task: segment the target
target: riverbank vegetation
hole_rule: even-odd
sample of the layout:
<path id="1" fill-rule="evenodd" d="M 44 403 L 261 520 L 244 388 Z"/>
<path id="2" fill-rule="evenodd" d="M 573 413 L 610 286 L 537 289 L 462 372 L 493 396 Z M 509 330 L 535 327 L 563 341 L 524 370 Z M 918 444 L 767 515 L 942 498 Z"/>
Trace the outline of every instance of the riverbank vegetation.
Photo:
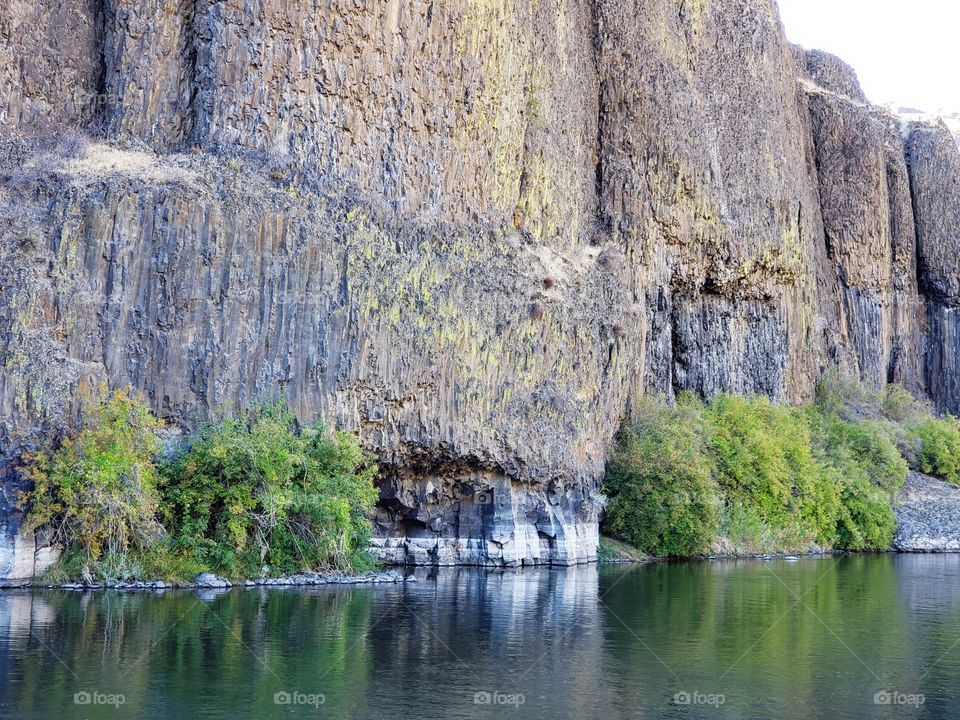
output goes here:
<path id="1" fill-rule="evenodd" d="M 53 542 L 64 550 L 61 560 L 51 571 L 51 579 L 62 582 L 89 576 L 102 581 L 154 578 L 189 580 L 201 572 L 212 571 L 233 578 L 250 578 L 321 569 L 364 571 L 372 565 L 367 549 L 371 527 L 367 518 L 376 500 L 376 467 L 352 435 L 328 432 L 322 424 L 300 425 L 283 402 L 259 404 L 238 416 L 203 426 L 185 447 L 164 455 L 159 438 L 162 425 L 140 398 L 128 391 L 116 391 L 105 402 L 88 405 L 79 431 L 64 439 L 54 452 L 39 451 L 26 455 L 24 471 L 34 488 L 23 500 L 30 503 L 28 528 L 47 528 Z"/>
<path id="2" fill-rule="evenodd" d="M 814 404 L 786 408 L 765 398 L 721 395 L 706 403 L 685 394 L 672 404 L 648 398 L 637 411 L 634 425 L 622 431 L 609 463 L 604 488 L 609 498 L 604 532 L 653 556 L 690 557 L 715 552 L 729 554 L 802 551 L 811 549 L 878 550 L 889 548 L 895 531 L 894 499 L 911 468 L 960 484 L 960 424 L 954 417 L 939 418 L 901 387 L 892 385 L 876 392 L 832 374 L 821 383 Z"/>

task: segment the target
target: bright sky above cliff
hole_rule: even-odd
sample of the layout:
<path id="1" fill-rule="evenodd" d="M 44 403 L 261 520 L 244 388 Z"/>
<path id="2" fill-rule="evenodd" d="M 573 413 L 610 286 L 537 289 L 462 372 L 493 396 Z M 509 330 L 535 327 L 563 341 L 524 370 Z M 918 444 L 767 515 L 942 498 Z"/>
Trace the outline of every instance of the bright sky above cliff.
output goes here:
<path id="1" fill-rule="evenodd" d="M 956 74 L 960 67 L 960 4 L 955 0 L 798 0 L 778 0 L 788 39 L 805 47 L 824 50 L 840 56 L 856 70 L 869 100 L 883 104 L 893 102 L 931 112 L 942 110 L 960 113 L 960 83 Z"/>

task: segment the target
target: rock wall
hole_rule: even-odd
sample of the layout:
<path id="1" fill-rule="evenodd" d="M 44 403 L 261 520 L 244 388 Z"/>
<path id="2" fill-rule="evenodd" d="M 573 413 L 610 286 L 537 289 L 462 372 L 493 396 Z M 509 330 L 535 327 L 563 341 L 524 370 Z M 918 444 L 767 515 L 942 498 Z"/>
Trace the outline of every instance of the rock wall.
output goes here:
<path id="1" fill-rule="evenodd" d="M 917 394 L 923 391 L 921 324 L 922 310 L 917 285 L 916 260 L 917 243 L 905 149 L 899 122 L 889 112 L 868 105 L 850 68 L 822 53 L 807 54 L 807 77 L 801 81 L 810 118 L 826 249 L 839 285 L 839 307 L 841 323 L 854 354 L 855 370 L 865 381 L 877 387 L 889 381 L 901 383 Z"/>
<path id="2" fill-rule="evenodd" d="M 960 152 L 946 126 L 941 124 L 918 124 L 910 127 L 907 149 L 917 233 L 919 283 L 926 301 L 927 339 L 925 346 L 925 371 L 931 396 L 940 410 L 960 415 Z"/>
<path id="3" fill-rule="evenodd" d="M 600 66 L 604 77 L 601 94 L 601 218 L 613 241 L 625 250 L 634 293 L 646 316 L 644 346 L 635 362 L 642 391 L 666 394 L 688 389 L 707 396 L 723 390 L 764 394 L 789 401 L 809 396 L 835 341 L 826 331 L 837 326 L 833 287 L 836 281 L 827 271 L 816 179 L 807 145 L 795 63 L 771 4 L 763 0 L 733 0 L 717 3 L 659 0 L 599 1 Z"/>
<path id="4" fill-rule="evenodd" d="M 282 393 L 303 420 L 318 417 L 358 434 L 385 468 L 374 546 L 387 561 L 424 563 L 573 563 L 595 558 L 603 465 L 611 439 L 641 394 L 760 392 L 786 402 L 809 398 L 821 373 L 835 365 L 876 385 L 891 379 L 932 394 L 944 410 L 958 407 L 954 270 L 960 155 L 929 125 L 902 133 L 892 116 L 868 105 L 851 70 L 834 58 L 789 46 L 770 0 L 259 0 L 71 0 L 54 9 L 40 0 L 19 0 L 0 8 L 0 434 L 3 532 L 13 549 L 21 517 L 16 459 L 23 447 L 42 442 L 76 421 L 78 396 L 107 384 L 136 386 L 170 424 L 185 431 L 219 413 Z"/>

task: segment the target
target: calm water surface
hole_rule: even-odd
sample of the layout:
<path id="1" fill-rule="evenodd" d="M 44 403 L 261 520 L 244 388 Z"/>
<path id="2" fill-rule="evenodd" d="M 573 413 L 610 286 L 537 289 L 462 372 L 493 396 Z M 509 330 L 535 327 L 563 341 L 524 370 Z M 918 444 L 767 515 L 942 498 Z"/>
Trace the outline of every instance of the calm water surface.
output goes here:
<path id="1" fill-rule="evenodd" d="M 404 718 L 480 719 L 485 718 L 960 718 L 960 556 L 905 556 L 883 555 L 817 559 L 689 563 L 512 571 L 446 570 L 403 586 L 148 593 L 7 591 L 0 593 L 0 718 Z"/>

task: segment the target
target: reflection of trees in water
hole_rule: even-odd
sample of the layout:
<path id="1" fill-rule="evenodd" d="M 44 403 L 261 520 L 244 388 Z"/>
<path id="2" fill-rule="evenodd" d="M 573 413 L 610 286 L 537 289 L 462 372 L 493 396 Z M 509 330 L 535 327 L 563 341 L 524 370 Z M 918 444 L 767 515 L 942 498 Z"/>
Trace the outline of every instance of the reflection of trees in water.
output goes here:
<path id="1" fill-rule="evenodd" d="M 507 709 L 473 705 L 476 692 L 524 693 L 526 701 L 516 717 L 649 718 L 696 717 L 887 717 L 871 703 L 879 689 L 924 693 L 930 700 L 919 713 L 903 707 L 893 717 L 952 717 L 960 655 L 960 612 L 960 557 L 853 556 L 792 563 L 730 562 L 516 571 L 445 570 L 411 585 L 370 588 L 252 590 L 205 594 L 0 593 L 0 718 L 236 717 L 441 718 L 452 720 L 500 717 Z M 124 711 L 72 705 L 74 692 L 93 689 L 127 695 Z M 720 708 L 680 708 L 669 705 L 675 691 L 726 694 L 728 703 Z M 274 692 L 324 693 L 327 702 L 320 710 L 273 705 Z M 925 678 L 924 673 L 944 654 L 946 658 Z M 860 655 L 868 671 L 843 645 Z"/>
<path id="2" fill-rule="evenodd" d="M 925 555 L 893 556 L 892 561 L 896 567 L 896 588 L 899 601 L 904 608 L 908 624 L 905 640 L 911 656 L 916 658 L 915 669 L 918 678 L 917 691 L 926 695 L 929 699 L 925 708 L 930 717 L 954 717 L 958 714 L 957 703 L 960 699 L 960 685 L 956 679 L 960 668 L 960 554 L 927 554 Z"/>
<path id="3" fill-rule="evenodd" d="M 17 679 L 4 695 L 15 717 L 72 717 L 81 711 L 84 717 L 117 717 L 115 708 L 75 707 L 72 694 L 85 690 L 125 694 L 127 701 L 122 717 L 193 717 L 199 707 L 226 709 L 240 707 L 255 717 L 279 716 L 282 709 L 273 703 L 277 691 L 325 694 L 327 711 L 333 716 L 348 716 L 367 693 L 370 657 L 362 640 L 369 628 L 371 591 L 261 591 L 228 592 L 206 601 L 191 593 L 144 594 L 90 593 L 80 597 L 66 593 L 46 593 L 41 597 L 53 613 L 47 623 L 32 627 L 29 633 L 17 632 L 9 640 L 19 671 L 5 675 Z"/>
<path id="4" fill-rule="evenodd" d="M 607 640 L 606 670 L 615 675 L 622 700 L 654 718 L 680 709 L 668 707 L 675 691 L 725 694 L 728 704 L 712 713 L 716 717 L 741 717 L 752 712 L 779 717 L 856 717 L 873 715 L 873 694 L 881 689 L 916 688 L 919 681 L 914 655 L 908 649 L 909 619 L 896 594 L 896 573 L 891 556 L 853 556 L 787 563 L 750 561 L 648 565 L 619 580 L 619 572 L 603 573 L 600 585 L 611 618 L 604 625 L 614 630 Z M 615 614 L 662 660 L 663 664 L 614 618 Z"/>
<path id="5" fill-rule="evenodd" d="M 283 690 L 326 695 L 321 717 L 408 717 L 413 707 L 418 717 L 484 718 L 491 709 L 473 704 L 475 692 L 525 693 L 527 710 L 538 716 L 548 707 L 592 716 L 597 705 L 603 634 L 598 627 L 596 566 L 564 570 L 487 571 L 451 569 L 409 586 L 304 590 L 147 594 L 91 593 L 80 595 L 57 592 L 24 596 L 44 599 L 50 609 L 42 626 L 33 626 L 34 641 L 20 633 L 19 677 L 8 695 L 17 705 L 16 717 L 117 717 L 112 708 L 79 708 L 72 704 L 73 693 L 84 689 L 126 694 L 124 717 L 194 717 L 198 707 L 218 711 L 228 718 L 238 706 L 250 717 L 275 717 L 284 711 L 273 704 L 274 693 Z M 68 668 L 55 661 L 46 646 L 62 658 Z"/>

